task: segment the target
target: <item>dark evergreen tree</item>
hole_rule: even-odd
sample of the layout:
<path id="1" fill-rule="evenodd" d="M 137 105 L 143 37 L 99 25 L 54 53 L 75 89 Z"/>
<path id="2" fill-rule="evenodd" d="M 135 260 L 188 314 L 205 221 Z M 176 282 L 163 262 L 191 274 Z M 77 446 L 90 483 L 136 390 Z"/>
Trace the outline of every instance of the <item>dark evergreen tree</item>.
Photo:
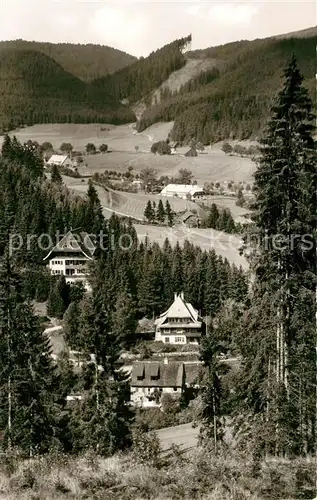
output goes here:
<path id="1" fill-rule="evenodd" d="M 58 184 L 62 184 L 62 178 L 57 165 L 53 165 L 51 169 L 51 181 L 54 183 Z"/>
<path id="2" fill-rule="evenodd" d="M 160 198 L 158 205 L 157 211 L 156 214 L 156 218 L 158 222 L 163 223 L 164 223 L 166 215 L 164 207 L 161 199 Z"/>
<path id="3" fill-rule="evenodd" d="M 165 210 L 169 226 L 172 227 L 174 222 L 174 214 L 172 210 L 171 206 L 168 200 L 166 201 Z"/>
<path id="4" fill-rule="evenodd" d="M 217 357 L 220 351 L 220 347 L 211 324 L 206 334 L 202 339 L 200 351 L 200 355 L 205 367 L 205 373 L 202 385 L 201 394 L 201 405 L 199 418 L 201 422 L 201 426 L 199 439 L 201 443 L 206 446 L 213 445 L 214 453 L 217 454 L 219 445 L 223 438 L 223 431 L 221 419 L 221 383 L 219 371 L 219 363 Z"/>
<path id="5" fill-rule="evenodd" d="M 271 111 L 272 115 L 262 144 L 258 167 L 255 176 L 255 201 L 253 221 L 256 227 L 256 236 L 258 244 L 254 247 L 251 260 L 251 267 L 254 277 L 251 304 L 244 327 L 248 342 L 248 348 L 241 342 L 244 359 L 243 369 L 240 377 L 239 396 L 242 403 L 238 412 L 249 415 L 248 439 L 253 439 L 261 453 L 288 454 L 306 453 L 313 449 L 315 417 L 314 405 L 316 380 L 313 375 L 313 366 L 315 362 L 315 336 L 316 240 L 316 191 L 317 183 L 315 142 L 312 137 L 314 122 L 307 90 L 302 85 L 302 77 L 293 56 L 285 72 L 284 84 Z M 306 362 L 299 362 L 298 351 L 302 354 Z M 302 314 L 305 308 L 305 320 Z"/>
<path id="6" fill-rule="evenodd" d="M 5 260 L 2 264 L 0 272 L 0 319 L 1 337 L 0 341 L 1 389 L 1 406 L 0 419 L 2 448 L 10 450 L 14 447 L 21 450 L 26 456 L 47 452 L 54 447 L 63 450 L 69 451 L 71 446 L 70 437 L 68 433 L 68 418 L 65 408 L 65 399 L 61 398 L 59 378 L 52 363 L 50 348 L 48 338 L 43 336 L 38 321 L 29 305 L 25 303 L 21 294 L 21 285 L 19 277 L 12 271 L 9 261 Z"/>
<path id="7" fill-rule="evenodd" d="M 149 200 L 144 211 L 144 215 L 148 222 L 150 223 L 154 222 L 156 214 L 155 215 L 155 210 L 153 209 L 151 201 Z"/>
<path id="8" fill-rule="evenodd" d="M 218 225 L 219 213 L 217 206 L 214 202 L 211 206 L 210 212 L 209 212 L 207 221 L 208 225 L 208 227 L 216 229 L 218 229 Z"/>
<path id="9" fill-rule="evenodd" d="M 52 282 L 47 305 L 47 315 L 58 318 L 62 318 L 68 306 L 69 298 L 69 288 L 67 284 L 64 276 L 62 275 L 56 280 L 53 279 Z"/>

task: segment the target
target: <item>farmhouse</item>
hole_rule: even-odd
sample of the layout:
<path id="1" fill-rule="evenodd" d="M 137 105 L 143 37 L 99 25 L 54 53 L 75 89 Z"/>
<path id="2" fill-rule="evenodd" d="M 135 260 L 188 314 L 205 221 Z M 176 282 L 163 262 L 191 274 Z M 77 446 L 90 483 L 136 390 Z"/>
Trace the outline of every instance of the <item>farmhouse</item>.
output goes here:
<path id="1" fill-rule="evenodd" d="M 190 211 L 186 211 L 181 217 L 181 221 L 185 226 L 190 227 L 199 227 L 199 218 L 197 215 Z"/>
<path id="2" fill-rule="evenodd" d="M 166 357 L 163 362 L 155 361 L 150 361 L 134 362 L 132 369 L 130 388 L 130 401 L 134 406 L 151 407 L 160 406 L 161 402 L 161 398 L 163 394 L 169 394 L 176 399 L 180 397 L 186 389 L 191 389 L 191 391 L 197 391 L 203 368 L 202 362 L 196 361 L 187 362 L 175 361 L 170 361 Z"/>
<path id="3" fill-rule="evenodd" d="M 172 197 L 176 197 L 184 199 L 197 199 L 203 197 L 205 194 L 203 188 L 197 185 L 187 184 L 189 185 L 179 184 L 169 184 L 163 188 L 161 192 L 161 196 Z"/>
<path id="4" fill-rule="evenodd" d="M 191 304 L 185 301 L 183 292 L 179 295 L 175 294 L 173 303 L 167 311 L 160 315 L 158 319 L 155 322 L 155 341 L 160 341 L 165 343 L 182 344 L 198 344 L 202 334 L 205 330 L 205 325 L 202 319 L 199 317 L 198 312 Z"/>
<path id="5" fill-rule="evenodd" d="M 77 283 L 81 281 L 88 289 L 87 273 L 88 275 L 88 263 L 91 261 L 96 250 L 96 246 L 93 242 L 91 238 L 87 233 L 81 232 L 76 234 L 71 231 L 69 231 L 50 251 L 43 260 L 47 263 L 49 269 L 52 275 L 64 275 L 67 283 Z"/>
<path id="6" fill-rule="evenodd" d="M 70 157 L 69 155 L 65 155 L 53 154 L 46 163 L 47 166 L 51 166 L 54 165 L 67 168 L 74 168 L 74 163 Z"/>
<path id="7" fill-rule="evenodd" d="M 189 151 L 185 153 L 185 157 L 197 157 L 198 155 L 196 148 L 192 147 Z"/>

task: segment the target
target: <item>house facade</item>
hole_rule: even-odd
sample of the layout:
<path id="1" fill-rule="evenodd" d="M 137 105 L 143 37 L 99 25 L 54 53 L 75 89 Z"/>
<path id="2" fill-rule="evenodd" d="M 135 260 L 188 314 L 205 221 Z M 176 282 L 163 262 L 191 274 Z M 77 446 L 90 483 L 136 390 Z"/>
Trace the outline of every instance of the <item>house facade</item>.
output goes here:
<path id="1" fill-rule="evenodd" d="M 198 361 L 187 362 L 175 361 L 170 361 L 166 357 L 163 362 L 157 361 L 142 361 L 133 363 L 130 386 L 130 401 L 132 405 L 146 408 L 155 407 L 160 407 L 162 402 L 162 395 L 167 394 L 176 399 L 181 397 L 186 389 L 197 390 L 199 387 L 199 382 L 203 367 L 202 363 Z"/>
<path id="2" fill-rule="evenodd" d="M 203 188 L 197 185 L 187 184 L 189 185 L 179 184 L 169 184 L 163 188 L 160 194 L 162 196 L 171 197 L 175 197 L 183 199 L 189 199 L 187 198 L 194 199 L 205 197 L 205 193 Z"/>
<path id="3" fill-rule="evenodd" d="M 175 294 L 173 303 L 168 310 L 159 316 L 155 322 L 155 341 L 174 344 L 199 344 L 201 337 L 205 330 L 205 325 L 203 321 L 199 316 L 198 311 L 189 303 L 185 301 L 183 292 L 179 295 Z"/>
<path id="4" fill-rule="evenodd" d="M 47 265 L 52 275 L 64 275 L 67 283 L 75 284 L 81 281 L 87 289 L 88 287 L 88 263 L 92 260 L 97 247 L 93 242 L 91 238 L 87 233 L 81 232 L 76 234 L 71 231 L 69 231 L 50 251 L 43 260 Z"/>

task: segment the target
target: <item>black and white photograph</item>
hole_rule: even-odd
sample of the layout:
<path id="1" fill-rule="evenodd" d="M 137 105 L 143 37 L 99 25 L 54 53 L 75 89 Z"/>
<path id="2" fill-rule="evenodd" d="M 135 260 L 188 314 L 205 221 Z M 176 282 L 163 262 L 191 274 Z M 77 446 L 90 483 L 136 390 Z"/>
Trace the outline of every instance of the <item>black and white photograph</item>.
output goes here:
<path id="1" fill-rule="evenodd" d="M 317 0 L 0 0 L 0 500 L 317 500 Z"/>

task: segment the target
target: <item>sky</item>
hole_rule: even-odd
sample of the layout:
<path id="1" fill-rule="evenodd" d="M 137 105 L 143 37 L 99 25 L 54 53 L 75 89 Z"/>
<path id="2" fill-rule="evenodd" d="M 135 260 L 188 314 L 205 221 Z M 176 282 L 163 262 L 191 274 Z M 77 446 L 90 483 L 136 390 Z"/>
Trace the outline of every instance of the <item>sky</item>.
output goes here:
<path id="1" fill-rule="evenodd" d="M 250 0 L 241 1 L 230 0 L 226 1 L 194 0 L 66 0 L 0 0 L 0 40 L 24 39 L 29 40 L 54 42 L 93 43 L 115 47 L 138 57 L 147 55 L 152 51 L 178 38 L 192 34 L 193 39 L 192 48 L 196 49 L 219 45 L 232 41 L 244 39 L 250 40 L 307 28 L 316 25 L 317 17 L 317 0 L 307 0 L 283 1 L 271 0 L 266 2 Z"/>

